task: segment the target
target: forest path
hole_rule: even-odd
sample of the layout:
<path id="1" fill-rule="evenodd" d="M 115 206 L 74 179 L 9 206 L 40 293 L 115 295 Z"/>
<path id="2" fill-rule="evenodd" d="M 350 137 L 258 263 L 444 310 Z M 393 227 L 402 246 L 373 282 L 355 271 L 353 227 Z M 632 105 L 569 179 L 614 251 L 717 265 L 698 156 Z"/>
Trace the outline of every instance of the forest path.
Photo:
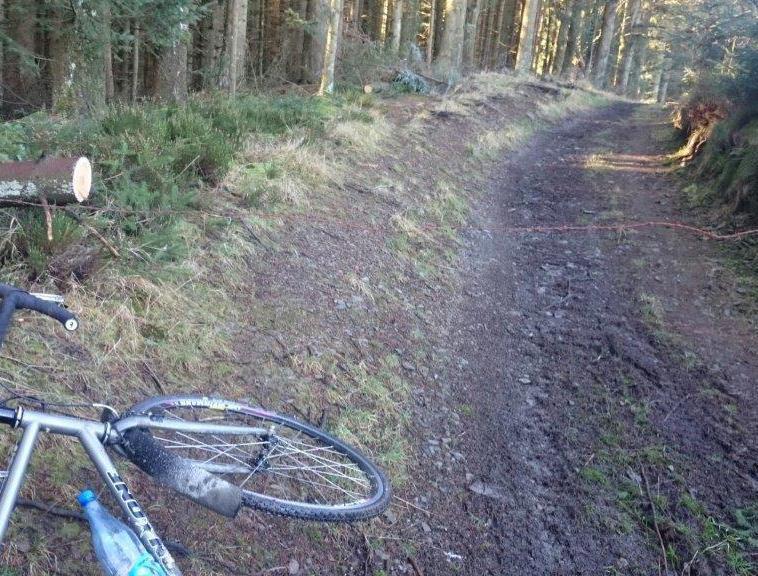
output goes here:
<path id="1" fill-rule="evenodd" d="M 466 415 L 451 439 L 442 439 L 442 445 L 465 460 L 465 469 L 446 465 L 434 436 L 426 437 L 425 460 L 436 488 L 428 496 L 432 514 L 423 525 L 426 544 L 421 558 L 428 574 L 653 574 L 665 571 L 661 544 L 671 549 L 665 564 L 678 575 L 697 550 L 712 542 L 705 533 L 706 516 L 713 515 L 726 523 L 755 499 L 757 427 L 755 385 L 758 375 L 755 323 L 738 310 L 748 305 L 716 246 L 688 233 L 659 228 L 625 232 L 513 233 L 512 227 L 686 219 L 678 210 L 678 186 L 664 166 L 666 115 L 659 109 L 618 102 L 541 133 L 525 149 L 504 159 L 467 235 L 464 288 L 456 307 L 449 345 L 455 359 L 445 375 L 439 402 Z M 701 573 L 732 573 L 720 558 L 699 553 L 695 563 Z M 425 431 L 449 427 L 447 413 L 422 416 Z"/>

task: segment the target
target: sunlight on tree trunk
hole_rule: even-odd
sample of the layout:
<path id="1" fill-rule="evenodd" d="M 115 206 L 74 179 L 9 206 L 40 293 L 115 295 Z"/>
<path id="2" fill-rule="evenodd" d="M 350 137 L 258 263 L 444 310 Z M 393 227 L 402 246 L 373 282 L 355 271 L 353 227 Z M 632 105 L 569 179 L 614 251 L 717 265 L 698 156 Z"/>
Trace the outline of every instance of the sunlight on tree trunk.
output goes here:
<path id="1" fill-rule="evenodd" d="M 640 41 L 640 36 L 641 10 L 642 4 L 641 0 L 631 0 L 630 13 L 631 22 L 629 36 L 623 57 L 621 77 L 619 88 L 621 94 L 627 94 L 633 63 Z"/>
<path id="2" fill-rule="evenodd" d="M 531 71 L 534 54 L 536 28 L 538 21 L 540 4 L 540 0 L 524 0 L 524 5 L 522 13 L 521 27 L 516 64 L 516 70 L 519 72 L 527 72 Z"/>
<path id="3" fill-rule="evenodd" d="M 606 86 L 608 82 L 608 68 L 612 44 L 616 26 L 618 7 L 619 9 L 619 0 L 608 0 L 605 9 L 603 20 L 600 43 L 597 60 L 597 64 L 593 71 L 593 81 L 595 85 L 602 88 Z"/>
<path id="4" fill-rule="evenodd" d="M 327 25 L 324 53 L 324 61 L 319 90 L 318 95 L 331 94 L 334 89 L 336 60 L 339 46 L 339 37 L 341 32 L 341 28 L 343 5 L 344 0 L 330 0 L 328 27 Z"/>

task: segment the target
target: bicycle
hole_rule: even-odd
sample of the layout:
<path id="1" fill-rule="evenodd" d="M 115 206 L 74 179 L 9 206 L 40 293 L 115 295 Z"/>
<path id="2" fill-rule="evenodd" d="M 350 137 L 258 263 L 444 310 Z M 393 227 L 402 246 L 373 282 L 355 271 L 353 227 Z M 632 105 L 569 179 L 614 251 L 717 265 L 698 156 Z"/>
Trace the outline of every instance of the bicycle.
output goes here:
<path id="1" fill-rule="evenodd" d="M 389 504 L 392 490 L 384 473 L 357 450 L 320 429 L 295 419 L 231 400 L 190 395 L 151 397 L 120 415 L 112 408 L 93 403 L 92 408 L 104 408 L 100 421 L 48 410 L 49 404 L 36 411 L 20 404 L 14 408 L 0 403 L 0 424 L 24 430 L 16 446 L 0 492 L 0 539 L 2 543 L 39 434 L 46 433 L 77 437 L 130 525 L 154 559 L 172 576 L 181 576 L 179 568 L 109 456 L 108 449 L 129 460 L 161 484 L 226 517 L 234 518 L 244 506 L 283 516 L 325 522 L 345 522 L 368 519 L 382 513 Z M 70 332 L 79 328 L 79 320 L 54 297 L 32 294 L 0 283 L 0 348 L 17 309 L 36 311 L 59 321 Z"/>

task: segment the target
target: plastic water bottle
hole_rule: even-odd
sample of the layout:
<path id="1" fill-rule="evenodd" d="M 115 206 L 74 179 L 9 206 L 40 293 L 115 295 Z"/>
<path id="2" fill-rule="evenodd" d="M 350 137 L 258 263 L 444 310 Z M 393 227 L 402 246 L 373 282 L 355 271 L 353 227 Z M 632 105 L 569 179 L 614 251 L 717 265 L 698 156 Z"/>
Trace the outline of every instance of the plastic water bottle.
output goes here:
<path id="1" fill-rule="evenodd" d="M 157 564 L 145 548 L 135 533 L 122 522 L 111 515 L 98 501 L 94 493 L 90 490 L 85 490 L 78 496 L 78 500 L 84 510 L 90 525 L 93 546 L 97 557 L 107 576 L 166 576 L 165 572 L 161 566 Z"/>

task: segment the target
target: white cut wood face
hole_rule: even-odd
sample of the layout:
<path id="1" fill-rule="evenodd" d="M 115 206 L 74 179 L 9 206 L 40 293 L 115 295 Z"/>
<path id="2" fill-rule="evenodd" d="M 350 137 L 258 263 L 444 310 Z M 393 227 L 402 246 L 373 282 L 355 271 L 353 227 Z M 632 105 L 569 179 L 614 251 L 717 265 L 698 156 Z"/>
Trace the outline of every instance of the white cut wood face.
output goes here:
<path id="1" fill-rule="evenodd" d="M 72 183 L 73 192 L 78 202 L 82 202 L 88 198 L 90 193 L 92 182 L 92 169 L 90 161 L 85 157 L 81 157 L 76 163 L 74 167 Z"/>

